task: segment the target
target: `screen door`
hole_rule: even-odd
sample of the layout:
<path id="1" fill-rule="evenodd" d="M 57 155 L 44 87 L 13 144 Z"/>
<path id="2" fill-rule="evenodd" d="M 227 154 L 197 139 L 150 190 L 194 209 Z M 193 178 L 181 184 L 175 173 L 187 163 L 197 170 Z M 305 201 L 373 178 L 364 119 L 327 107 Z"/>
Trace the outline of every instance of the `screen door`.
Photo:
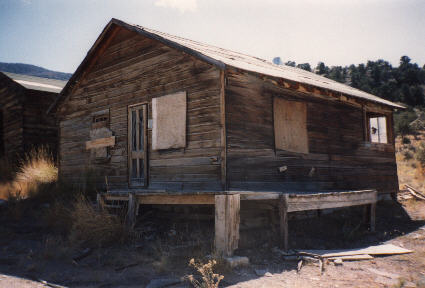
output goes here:
<path id="1" fill-rule="evenodd" d="M 129 171 L 129 186 L 134 187 L 147 186 L 147 104 L 140 104 L 142 105 L 129 106 L 128 111 L 128 139 L 129 163 L 128 167 Z"/>

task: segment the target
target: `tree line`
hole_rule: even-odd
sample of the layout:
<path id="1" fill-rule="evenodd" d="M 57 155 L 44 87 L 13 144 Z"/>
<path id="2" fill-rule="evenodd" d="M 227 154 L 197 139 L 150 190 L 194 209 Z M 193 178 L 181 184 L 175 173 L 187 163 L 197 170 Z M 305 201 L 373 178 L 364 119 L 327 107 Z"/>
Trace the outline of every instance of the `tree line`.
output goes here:
<path id="1" fill-rule="evenodd" d="M 328 66 L 323 62 L 319 62 L 315 68 L 312 68 L 309 63 L 304 63 L 298 64 L 293 61 L 282 62 L 280 57 L 275 57 L 272 62 L 279 65 L 286 65 L 306 70 L 334 80 L 394 102 L 399 102 L 407 105 L 411 107 L 425 107 L 425 64 L 422 68 L 416 63 L 412 63 L 408 56 L 401 56 L 398 67 L 394 67 L 387 61 L 380 59 L 376 61 L 369 61 L 365 64 L 352 65 L 346 66 Z"/>

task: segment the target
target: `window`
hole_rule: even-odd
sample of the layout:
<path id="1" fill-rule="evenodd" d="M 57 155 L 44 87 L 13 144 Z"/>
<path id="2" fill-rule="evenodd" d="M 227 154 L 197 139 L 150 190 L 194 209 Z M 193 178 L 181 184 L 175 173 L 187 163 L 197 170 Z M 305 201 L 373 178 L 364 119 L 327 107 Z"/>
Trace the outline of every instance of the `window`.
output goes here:
<path id="1" fill-rule="evenodd" d="M 92 120 L 92 129 L 97 129 L 110 126 L 109 125 L 109 111 L 99 111 L 94 114 Z"/>
<path id="2" fill-rule="evenodd" d="M 155 98 L 152 99 L 152 116 L 153 120 L 152 131 L 152 149 L 154 150 L 182 148 L 186 146 L 186 92 L 179 92 L 177 93 Z"/>
<path id="3" fill-rule="evenodd" d="M 368 130 L 369 136 L 369 141 L 375 143 L 388 143 L 387 130 L 387 123 L 386 116 L 380 115 L 375 115 L 370 115 L 368 116 L 369 132 Z"/>
<path id="4" fill-rule="evenodd" d="M 92 123 L 91 124 L 91 129 L 89 134 L 90 140 L 86 142 L 86 149 L 90 150 L 92 160 L 100 163 L 103 161 L 109 160 L 110 156 L 110 147 L 115 146 L 115 139 L 112 132 L 109 128 L 109 109 L 98 111 L 91 114 Z"/>
<path id="5" fill-rule="evenodd" d="M 307 119 L 307 106 L 305 102 L 289 101 L 276 97 L 275 96 L 273 105 L 274 117 L 274 123 L 275 145 L 276 149 L 279 149 L 293 152 L 308 153 Z"/>

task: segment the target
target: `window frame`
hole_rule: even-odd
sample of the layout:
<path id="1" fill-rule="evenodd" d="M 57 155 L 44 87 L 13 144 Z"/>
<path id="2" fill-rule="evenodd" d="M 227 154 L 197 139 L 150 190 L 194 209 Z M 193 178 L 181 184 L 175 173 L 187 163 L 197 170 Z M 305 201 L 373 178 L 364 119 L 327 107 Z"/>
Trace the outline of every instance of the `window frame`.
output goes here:
<path id="1" fill-rule="evenodd" d="M 368 111 L 364 110 L 364 126 L 365 142 L 366 142 L 378 145 L 384 145 L 393 144 L 393 135 L 391 118 L 389 114 L 384 113 L 380 112 Z M 382 116 L 385 120 L 385 129 L 387 141 L 385 142 L 376 142 L 372 141 L 371 132 L 371 119 L 374 118 L 381 118 Z M 378 139 L 379 137 L 379 129 L 378 131 Z"/>

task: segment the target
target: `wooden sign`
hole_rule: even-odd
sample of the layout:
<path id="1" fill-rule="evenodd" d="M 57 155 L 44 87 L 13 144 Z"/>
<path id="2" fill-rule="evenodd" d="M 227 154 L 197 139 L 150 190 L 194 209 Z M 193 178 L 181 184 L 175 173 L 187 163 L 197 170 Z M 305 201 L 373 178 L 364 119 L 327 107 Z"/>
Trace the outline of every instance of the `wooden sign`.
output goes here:
<path id="1" fill-rule="evenodd" d="M 102 138 L 96 139 L 89 141 L 86 142 L 86 150 L 90 150 L 91 149 L 107 147 L 114 146 L 115 144 L 115 136 L 110 136 L 112 137 Z"/>

